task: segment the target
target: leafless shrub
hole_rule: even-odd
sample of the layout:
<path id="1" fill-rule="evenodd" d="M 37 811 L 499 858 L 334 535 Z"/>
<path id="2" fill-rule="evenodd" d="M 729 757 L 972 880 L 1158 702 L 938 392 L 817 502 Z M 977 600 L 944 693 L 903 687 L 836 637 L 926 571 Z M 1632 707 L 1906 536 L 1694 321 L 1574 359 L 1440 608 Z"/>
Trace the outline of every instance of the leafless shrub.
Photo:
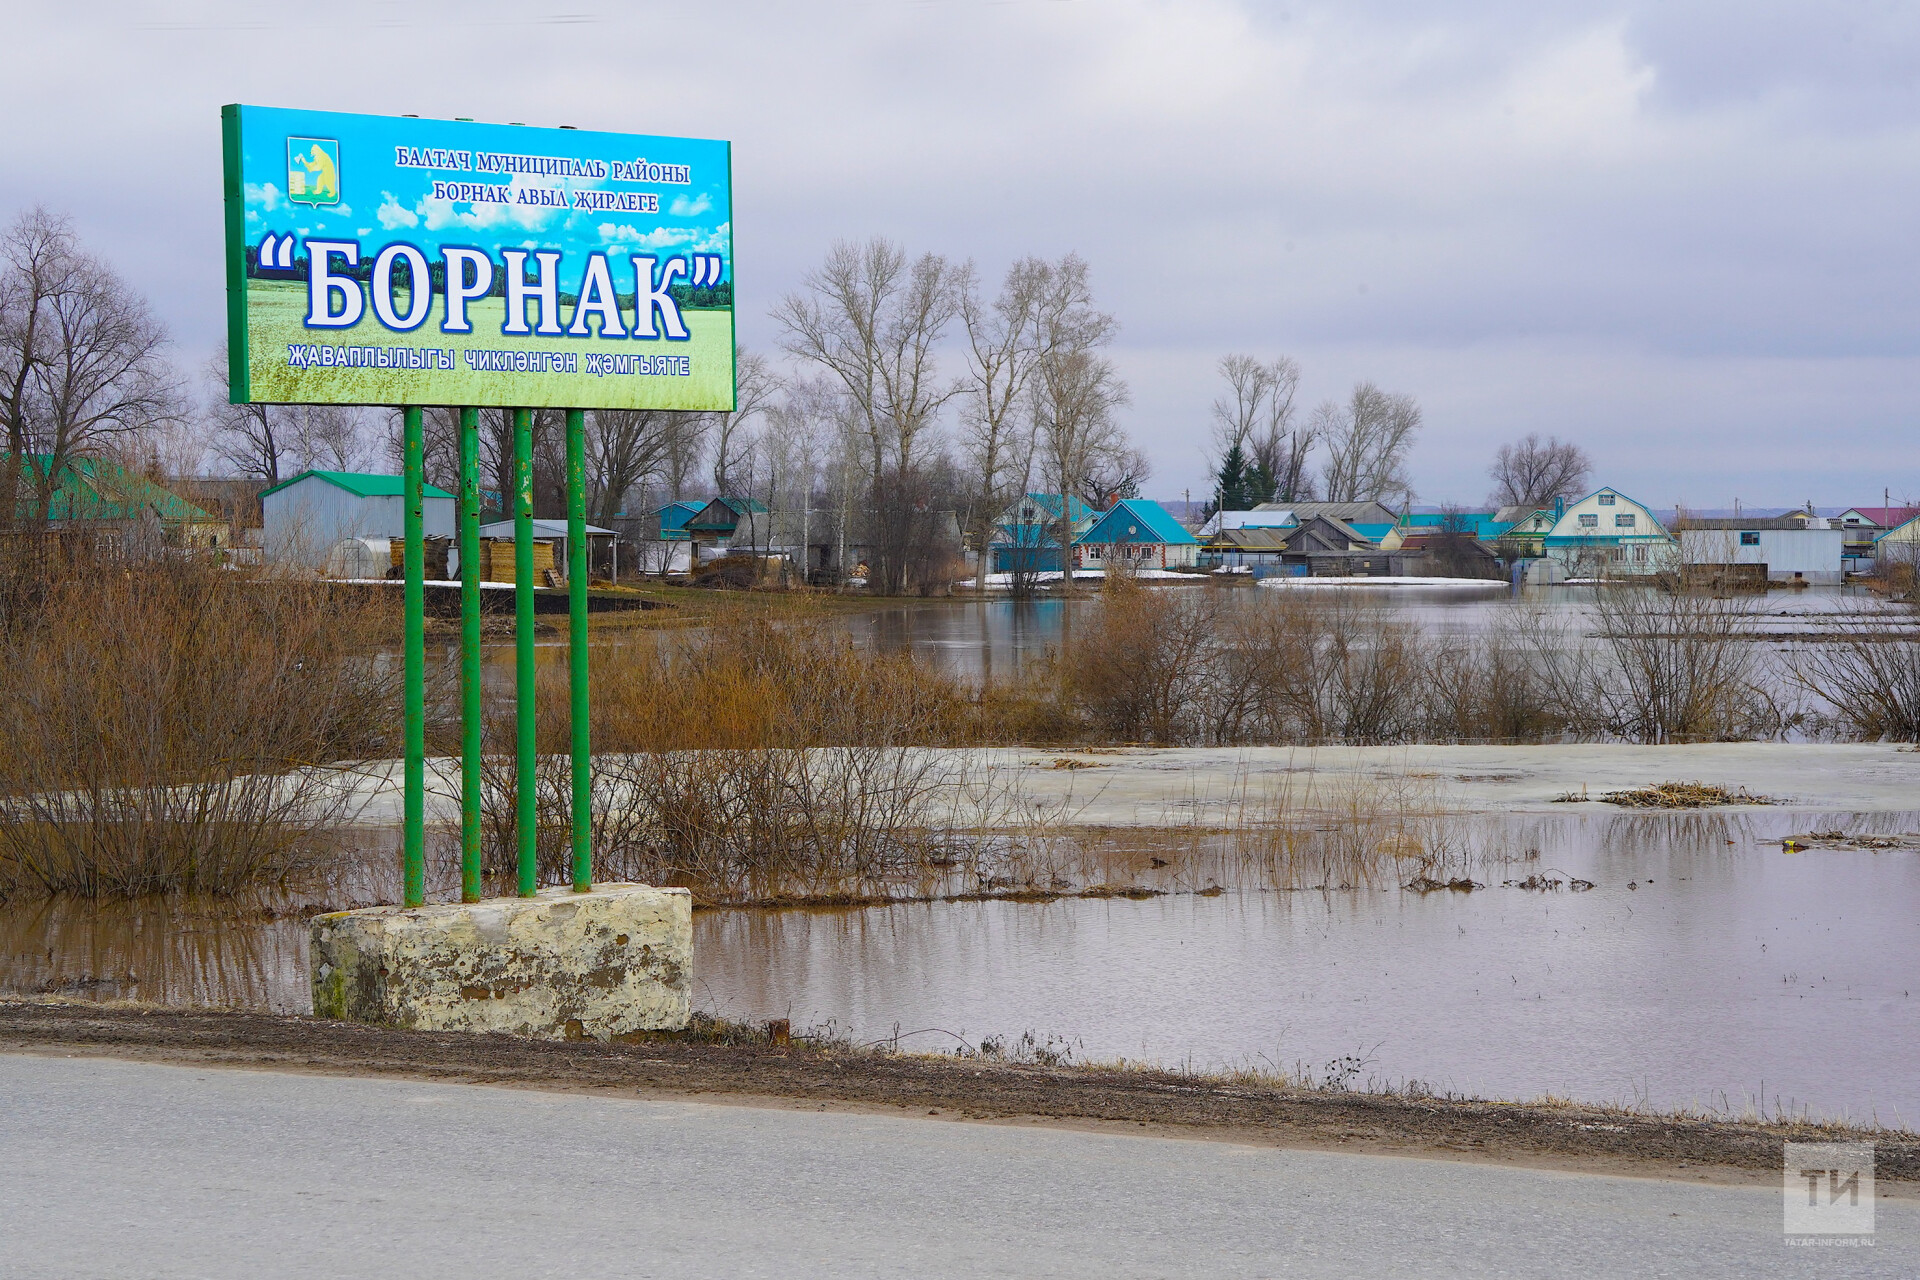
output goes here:
<path id="1" fill-rule="evenodd" d="M 1752 605 L 1743 600 L 1688 593 L 1667 593 L 1636 586 L 1615 586 L 1601 590 L 1592 613 L 1602 644 L 1584 645 L 1538 616 L 1524 630 L 1536 655 L 1555 710 L 1573 730 L 1587 736 L 1611 736 L 1644 743 L 1737 740 L 1777 736 L 1790 718 L 1766 689 L 1751 631 Z"/>
<path id="2" fill-rule="evenodd" d="M 289 871 L 324 850 L 351 812 L 352 776 L 338 762 L 398 754 L 400 667 L 373 654 L 393 629 L 393 604 L 313 585 L 238 574 L 197 560 L 174 558 L 71 574 L 50 585 L 38 609 L 9 619 L 0 695 L 10 720 L 0 747 L 0 889 L 127 895 L 174 889 L 227 892 Z"/>
<path id="3" fill-rule="evenodd" d="M 593 848 L 597 876 L 689 886 L 713 900 L 862 892 L 929 864 L 950 780 L 939 770 L 930 744 L 959 732 L 968 702 L 959 688 L 909 659 L 859 652 L 840 634 L 807 626 L 799 613 L 670 647 L 635 645 L 596 654 L 594 675 Z M 540 675 L 536 813 L 541 877 L 554 882 L 568 875 L 570 804 L 564 671 L 557 667 Z M 490 869 L 503 874 L 514 865 L 517 827 L 512 775 L 510 714 L 491 719 L 482 799 Z"/>
<path id="4" fill-rule="evenodd" d="M 1858 738 L 1920 741 L 1920 633 L 1889 634 L 1874 623 L 1844 623 L 1836 637 L 1797 651 L 1787 661 L 1788 677 L 1800 688 L 1833 706 L 1838 729 Z"/>

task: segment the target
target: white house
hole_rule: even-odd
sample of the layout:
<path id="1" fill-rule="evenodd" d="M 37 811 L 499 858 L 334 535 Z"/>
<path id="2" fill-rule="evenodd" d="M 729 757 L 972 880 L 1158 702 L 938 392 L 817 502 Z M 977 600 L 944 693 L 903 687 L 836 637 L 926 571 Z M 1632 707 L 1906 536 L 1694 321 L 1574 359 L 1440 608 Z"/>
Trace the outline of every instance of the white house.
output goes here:
<path id="1" fill-rule="evenodd" d="M 270 560 L 321 567 L 330 551 L 343 540 L 363 538 L 399 539 L 405 535 L 403 477 L 309 469 L 261 493 L 264 545 Z M 423 488 L 423 525 L 426 536 L 451 538 L 455 535 L 457 499 L 451 494 L 430 484 Z"/>
<path id="2" fill-rule="evenodd" d="M 1649 508 L 1611 488 L 1602 488 L 1564 507 L 1543 540 L 1545 555 L 1560 563 L 1570 578 L 1644 575 L 1672 568 L 1676 548 L 1673 538 Z"/>
<path id="3" fill-rule="evenodd" d="M 1764 565 L 1769 582 L 1803 582 L 1813 584 L 1838 584 L 1844 580 L 1846 529 L 1822 517 L 1790 517 L 1748 518 L 1690 518 L 1678 532 L 1682 562 L 1691 565 Z"/>

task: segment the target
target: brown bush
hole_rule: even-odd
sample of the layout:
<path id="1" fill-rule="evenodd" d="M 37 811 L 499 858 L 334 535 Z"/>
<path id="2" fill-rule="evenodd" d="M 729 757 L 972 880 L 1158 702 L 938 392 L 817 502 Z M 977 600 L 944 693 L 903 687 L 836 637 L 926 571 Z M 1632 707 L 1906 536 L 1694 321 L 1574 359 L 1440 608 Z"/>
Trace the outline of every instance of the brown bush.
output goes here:
<path id="1" fill-rule="evenodd" d="M 0 694 L 10 719 L 0 746 L 0 889 L 129 894 L 175 889 L 225 892 L 290 870 L 325 847 L 350 810 L 352 781 L 336 763 L 399 754 L 400 664 L 376 653 L 395 631 L 398 598 L 365 597 L 310 583 L 236 573 L 193 559 L 169 558 L 65 576 L 48 584 L 31 612 L 10 616 Z"/>

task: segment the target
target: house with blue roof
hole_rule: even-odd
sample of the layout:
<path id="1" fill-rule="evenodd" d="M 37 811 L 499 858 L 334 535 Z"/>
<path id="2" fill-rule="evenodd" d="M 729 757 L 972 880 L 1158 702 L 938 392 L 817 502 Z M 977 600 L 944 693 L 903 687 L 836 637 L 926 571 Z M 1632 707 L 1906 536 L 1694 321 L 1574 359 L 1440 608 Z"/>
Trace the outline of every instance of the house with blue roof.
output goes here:
<path id="1" fill-rule="evenodd" d="M 1065 511 L 1067 542 L 1071 546 L 1090 529 L 1100 514 L 1077 496 L 1028 492 L 1002 512 L 995 524 L 989 545 L 991 572 L 1059 572 L 1061 568 L 1061 519 Z"/>
<path id="2" fill-rule="evenodd" d="M 1098 517 L 1075 542 L 1076 567 L 1138 570 L 1144 568 L 1165 569 L 1194 567 L 1201 542 L 1156 501 L 1126 498 Z"/>
<path id="3" fill-rule="evenodd" d="M 663 505 L 655 512 L 659 529 L 659 540 L 685 542 L 691 538 L 687 525 L 707 504 L 701 501 L 678 500 Z"/>

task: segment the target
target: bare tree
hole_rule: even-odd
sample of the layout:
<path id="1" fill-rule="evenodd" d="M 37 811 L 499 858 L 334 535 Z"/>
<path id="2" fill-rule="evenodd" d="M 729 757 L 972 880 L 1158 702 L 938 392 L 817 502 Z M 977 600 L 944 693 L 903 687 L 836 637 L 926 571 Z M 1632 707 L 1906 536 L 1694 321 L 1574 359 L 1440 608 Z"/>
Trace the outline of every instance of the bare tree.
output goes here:
<path id="1" fill-rule="evenodd" d="M 295 432 L 288 406 L 261 404 L 230 404 L 228 397 L 228 355 L 224 342 L 207 364 L 207 378 L 212 388 L 209 409 L 214 423 L 216 456 L 238 475 L 260 479 L 270 487 L 297 470 Z"/>
<path id="2" fill-rule="evenodd" d="M 830 453 L 844 412 L 839 385 L 824 377 L 815 379 L 796 379 L 786 385 L 782 399 L 766 411 L 762 447 L 770 459 L 772 475 L 779 482 L 768 504 L 783 522 L 780 533 L 797 544 L 798 568 L 803 582 L 810 580 L 815 567 L 810 558 L 815 528 L 815 495 L 824 471 L 830 468 Z M 818 527 L 828 528 L 824 515 Z"/>
<path id="3" fill-rule="evenodd" d="M 710 414 L 677 414 L 670 425 L 662 462 L 662 482 L 668 501 L 680 501 L 690 492 L 689 486 L 703 456 Z"/>
<path id="4" fill-rule="evenodd" d="M 1555 498 L 1572 498 L 1586 491 L 1592 467 L 1588 455 L 1574 442 L 1562 442 L 1550 435 L 1543 441 L 1537 432 L 1530 432 L 1517 442 L 1501 445 L 1488 472 L 1495 485 L 1489 500 L 1497 507 L 1513 505 L 1537 508 L 1550 504 Z"/>
<path id="5" fill-rule="evenodd" d="M 1031 455 L 1030 443 L 1022 440 L 1024 396 L 1039 352 L 1038 311 L 1055 269 L 1045 261 L 1028 256 L 1010 265 L 997 298 L 985 305 L 979 295 L 974 266 L 970 261 L 958 271 L 959 310 L 968 341 L 968 362 L 961 444 L 974 481 L 963 528 L 976 547 L 982 588 L 995 520 L 1016 494 L 1009 481 L 1027 470 L 1023 457 Z"/>
<path id="6" fill-rule="evenodd" d="M 1087 462 L 1079 483 L 1078 495 L 1092 507 L 1102 510 L 1116 500 L 1141 497 L 1141 487 L 1152 472 L 1151 464 L 1142 450 L 1126 443 L 1123 435 L 1119 440 L 1093 453 Z"/>
<path id="7" fill-rule="evenodd" d="M 710 415 L 714 447 L 713 476 L 716 493 L 721 496 L 733 496 L 741 482 L 733 473 L 740 466 L 742 450 L 749 446 L 742 429 L 758 414 L 762 412 L 778 387 L 778 378 L 762 354 L 739 349 L 736 355 L 736 407 L 731 411 L 714 412 Z"/>
<path id="8" fill-rule="evenodd" d="M 905 249 L 881 236 L 862 243 L 837 242 L 820 269 L 807 274 L 804 290 L 785 296 L 773 311 L 788 352 L 824 367 L 844 385 L 853 417 L 867 437 L 873 494 L 877 586 L 890 593 L 902 589 L 904 568 L 887 549 L 910 542 L 889 527 L 893 521 L 917 519 L 922 512 L 915 475 L 915 445 L 944 402 L 961 388 L 941 382 L 934 350 L 960 306 L 955 267 L 931 252 L 909 262 Z"/>
<path id="9" fill-rule="evenodd" d="M 1249 471 L 1244 483 L 1251 501 L 1293 501 L 1309 497 L 1312 485 L 1305 468 L 1316 438 L 1315 423 L 1297 421 L 1296 396 L 1301 372 L 1296 361 L 1283 355 L 1268 363 L 1242 353 L 1223 356 L 1218 367 L 1228 391 L 1213 402 L 1214 435 L 1223 474 L 1227 468 L 1225 461 L 1237 451 Z"/>
<path id="10" fill-rule="evenodd" d="M 662 469 L 677 432 L 683 430 L 681 420 L 694 415 L 672 411 L 596 409 L 586 414 L 584 450 L 586 457 L 588 518 L 608 528 L 622 512 L 630 494 Z"/>
<path id="11" fill-rule="evenodd" d="M 8 454 L 0 484 L 8 501 L 4 519 L 15 520 L 23 490 L 30 492 L 35 519 L 45 521 L 72 459 L 125 442 L 130 435 L 181 416 L 181 389 L 163 354 L 168 338 L 144 300 L 110 266 L 84 252 L 66 219 L 38 207 L 21 216 L 0 239 L 0 414 L 5 416 Z M 40 454 L 46 461 L 23 469 L 26 457 Z"/>
<path id="12" fill-rule="evenodd" d="M 1406 457 L 1421 424 L 1421 411 L 1410 395 L 1385 392 L 1371 382 L 1357 383 L 1346 405 L 1326 401 L 1315 412 L 1314 431 L 1325 444 L 1329 455 L 1323 471 L 1324 497 L 1329 502 L 1377 501 L 1412 490 L 1406 472 Z"/>

